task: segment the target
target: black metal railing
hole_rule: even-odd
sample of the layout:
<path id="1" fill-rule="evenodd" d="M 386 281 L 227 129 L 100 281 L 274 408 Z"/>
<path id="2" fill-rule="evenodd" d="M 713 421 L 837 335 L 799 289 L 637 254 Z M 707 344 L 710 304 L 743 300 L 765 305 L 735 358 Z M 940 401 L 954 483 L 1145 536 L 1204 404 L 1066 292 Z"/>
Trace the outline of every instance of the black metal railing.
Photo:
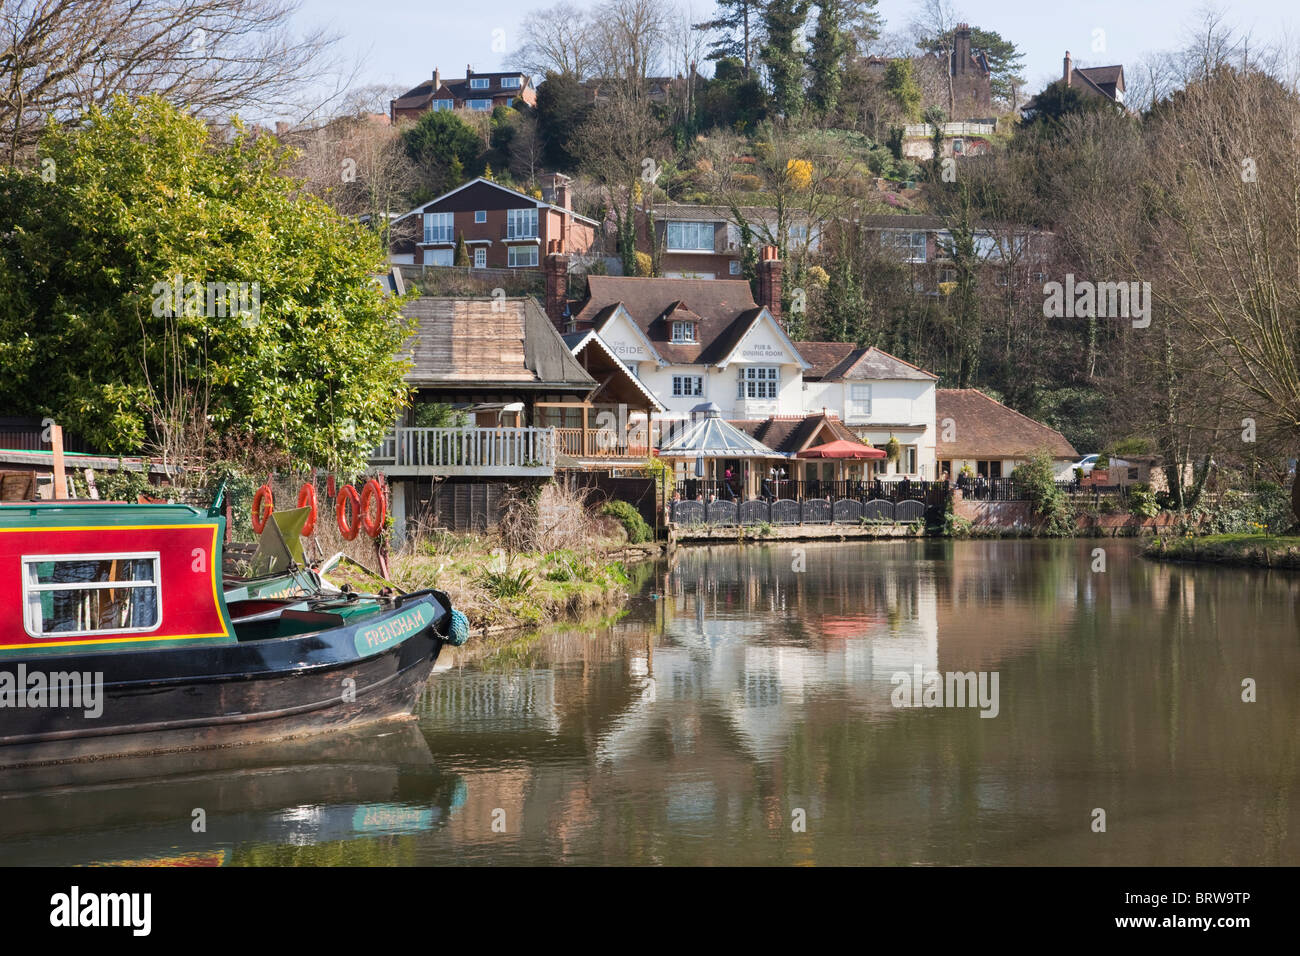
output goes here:
<path id="1" fill-rule="evenodd" d="M 952 490 L 947 482 L 902 479 L 896 481 L 764 479 L 760 483 L 760 499 L 770 503 L 781 500 L 852 500 L 862 502 L 882 500 L 895 502 L 905 500 L 922 500 L 927 506 L 946 505 Z M 708 479 L 687 479 L 676 482 L 675 493 L 677 500 L 707 502 L 713 501 L 739 501 L 742 495 L 742 482 L 738 478 L 731 481 Z"/>

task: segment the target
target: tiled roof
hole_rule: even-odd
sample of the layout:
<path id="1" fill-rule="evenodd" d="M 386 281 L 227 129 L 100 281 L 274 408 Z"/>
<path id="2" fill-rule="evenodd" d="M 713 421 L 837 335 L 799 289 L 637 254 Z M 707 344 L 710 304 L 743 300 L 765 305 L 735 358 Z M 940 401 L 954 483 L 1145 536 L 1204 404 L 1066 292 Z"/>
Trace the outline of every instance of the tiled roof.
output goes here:
<path id="1" fill-rule="evenodd" d="M 812 446 L 835 440 L 846 440 L 861 444 L 861 439 L 836 418 L 822 414 L 775 416 L 760 420 L 738 420 L 731 423 L 768 447 L 787 455 L 792 455 Z"/>
<path id="2" fill-rule="evenodd" d="M 440 90 L 446 90 L 458 100 L 490 98 L 503 95 L 517 95 L 530 85 L 530 80 L 526 75 L 519 72 L 501 72 L 499 73 L 475 73 L 473 78 L 478 79 L 488 78 L 489 86 L 485 89 L 470 89 L 468 78 L 450 79 L 442 80 Z M 399 109 L 416 107 L 427 104 L 435 94 L 432 78 L 414 87 L 395 100 L 394 106 Z M 507 77 L 518 78 L 521 86 L 508 88 L 501 85 L 501 80 Z"/>
<path id="3" fill-rule="evenodd" d="M 940 459 L 969 459 L 1022 458 L 1035 451 L 1045 449 L 1053 458 L 1078 458 L 1078 453 L 1060 432 L 1015 411 L 975 389 L 936 389 L 936 419 L 939 437 L 936 456 Z M 955 436 L 952 442 L 943 441 L 943 436 L 950 431 Z M 952 419 L 951 431 L 944 424 L 946 419 Z"/>
<path id="4" fill-rule="evenodd" d="M 664 360 L 674 364 L 703 364 L 719 361 L 733 348 L 761 311 L 754 301 L 749 284 L 743 280 L 713 280 L 588 276 L 589 297 L 576 315 L 577 324 L 590 323 L 599 331 L 621 304 Z M 671 338 L 671 312 L 674 308 L 699 317 L 696 343 L 672 343 Z"/>
<path id="5" fill-rule="evenodd" d="M 852 343 L 806 341 L 794 342 L 797 350 L 811 366 L 804 374 L 804 379 L 815 380 L 823 379 L 825 375 L 856 350 Z"/>

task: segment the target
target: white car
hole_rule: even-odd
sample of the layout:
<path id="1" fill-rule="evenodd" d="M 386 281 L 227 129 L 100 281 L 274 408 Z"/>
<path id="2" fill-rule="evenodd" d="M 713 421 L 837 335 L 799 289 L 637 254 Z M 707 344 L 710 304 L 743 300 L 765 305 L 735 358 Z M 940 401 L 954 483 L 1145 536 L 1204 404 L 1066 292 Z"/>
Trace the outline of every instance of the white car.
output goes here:
<path id="1" fill-rule="evenodd" d="M 1090 474 L 1100 458 L 1100 454 L 1092 454 L 1084 457 L 1071 466 L 1071 472 L 1075 469 L 1080 470 L 1085 477 Z"/>

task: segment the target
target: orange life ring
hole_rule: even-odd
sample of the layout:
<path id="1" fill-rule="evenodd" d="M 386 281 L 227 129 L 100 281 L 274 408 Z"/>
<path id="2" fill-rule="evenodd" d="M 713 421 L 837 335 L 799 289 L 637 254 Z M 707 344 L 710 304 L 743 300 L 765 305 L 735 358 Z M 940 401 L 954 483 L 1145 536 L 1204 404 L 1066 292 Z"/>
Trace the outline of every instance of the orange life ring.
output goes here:
<path id="1" fill-rule="evenodd" d="M 263 531 L 274 510 L 273 492 L 269 484 L 264 484 L 257 489 L 252 502 L 252 509 L 250 517 L 253 530 L 260 535 Z M 266 507 L 263 514 L 263 503 Z"/>
<path id="2" fill-rule="evenodd" d="M 310 536 L 313 532 L 318 518 L 318 506 L 316 490 L 312 483 L 303 483 L 298 494 L 297 503 L 297 508 L 310 507 L 310 513 L 301 531 L 302 536 Z"/>
<path id="3" fill-rule="evenodd" d="M 336 518 L 340 532 L 345 540 L 352 541 L 357 537 L 361 528 L 361 497 L 353 485 L 348 484 L 341 487 L 338 492 L 336 510 Z M 352 504 L 352 520 L 350 524 L 347 518 L 348 504 Z"/>
<path id="4" fill-rule="evenodd" d="M 383 530 L 386 513 L 386 503 L 385 496 L 379 482 L 375 479 L 369 479 L 363 488 L 361 495 L 361 521 L 367 534 L 373 538 L 377 538 Z M 372 502 L 376 503 L 375 514 L 371 516 Z"/>

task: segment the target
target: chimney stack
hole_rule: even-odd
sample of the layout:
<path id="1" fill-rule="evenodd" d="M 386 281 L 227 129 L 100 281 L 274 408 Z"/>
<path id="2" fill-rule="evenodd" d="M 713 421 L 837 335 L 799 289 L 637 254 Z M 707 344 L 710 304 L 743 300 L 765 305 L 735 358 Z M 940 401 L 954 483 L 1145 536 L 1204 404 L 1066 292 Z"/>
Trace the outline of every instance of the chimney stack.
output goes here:
<path id="1" fill-rule="evenodd" d="M 1065 84 L 1067 87 L 1071 85 L 1071 76 L 1073 71 L 1072 66 L 1072 59 L 1069 51 L 1067 49 L 1064 59 L 1064 73 L 1063 77 Z"/>
<path id="2" fill-rule="evenodd" d="M 440 89 L 441 85 L 440 76 L 440 71 L 436 68 L 435 68 L 432 75 L 433 83 L 433 91 L 436 92 Z"/>
<path id="3" fill-rule="evenodd" d="M 960 23 L 957 28 L 954 37 L 954 54 L 953 75 L 967 73 L 971 58 L 971 30 L 968 23 Z"/>
<path id="4" fill-rule="evenodd" d="M 473 76 L 473 72 L 471 66 L 467 64 L 466 71 L 466 80 Z"/>
<path id="5" fill-rule="evenodd" d="M 559 240 L 548 240 L 547 253 L 543 265 L 545 284 L 545 311 L 559 332 L 567 332 L 570 318 L 567 314 L 567 277 L 569 262 L 569 257 L 564 251 L 563 243 Z"/>
<path id="6" fill-rule="evenodd" d="M 781 320 L 782 269 L 784 264 L 779 260 L 777 247 L 769 245 L 760 249 L 760 259 L 757 265 L 758 305 L 765 307 L 776 319 Z"/>

